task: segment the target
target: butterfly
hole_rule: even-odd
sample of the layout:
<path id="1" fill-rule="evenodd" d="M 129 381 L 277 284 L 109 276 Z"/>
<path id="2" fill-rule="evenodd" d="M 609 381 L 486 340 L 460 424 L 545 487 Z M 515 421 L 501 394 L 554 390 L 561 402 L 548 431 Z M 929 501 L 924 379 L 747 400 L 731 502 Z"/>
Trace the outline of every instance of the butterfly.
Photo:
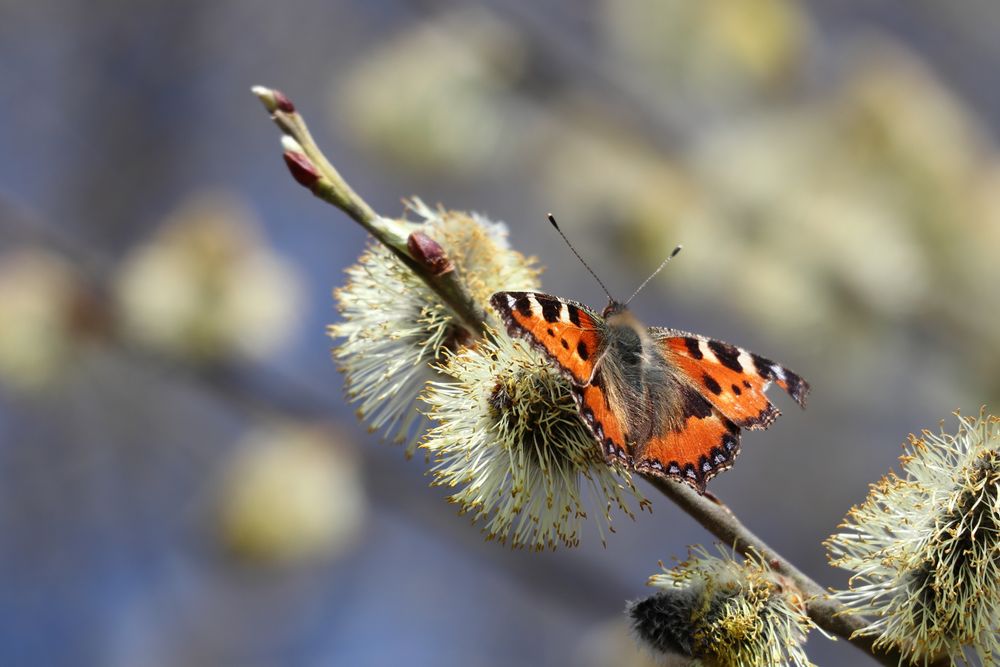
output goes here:
<path id="1" fill-rule="evenodd" d="M 704 494 L 708 479 L 731 467 L 740 450 L 740 429 L 766 429 L 781 414 L 764 394 L 772 382 L 787 392 L 802 408 L 810 386 L 800 376 L 772 360 L 721 341 L 673 329 L 643 326 L 627 308 L 627 304 L 611 299 L 601 315 L 579 303 L 539 292 L 501 291 L 491 296 L 491 305 L 500 314 L 509 334 L 526 340 L 544 353 L 570 382 L 577 410 L 609 463 L 620 463 L 639 473 L 679 479 Z"/>

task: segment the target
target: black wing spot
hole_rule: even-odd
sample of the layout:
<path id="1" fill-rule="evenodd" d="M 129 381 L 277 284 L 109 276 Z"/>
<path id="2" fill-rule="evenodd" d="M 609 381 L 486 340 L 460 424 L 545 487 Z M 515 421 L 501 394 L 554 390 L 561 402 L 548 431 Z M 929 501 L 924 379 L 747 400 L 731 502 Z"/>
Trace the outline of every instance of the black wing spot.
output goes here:
<path id="1" fill-rule="evenodd" d="M 567 308 L 568 314 L 569 319 L 573 325 L 579 327 L 580 325 L 579 309 L 572 304 L 567 304 Z"/>
<path id="2" fill-rule="evenodd" d="M 706 373 L 707 374 L 703 374 L 703 381 L 708 389 L 714 394 L 719 395 L 722 393 L 722 387 L 715 378 L 710 375 Z"/>
<path id="3" fill-rule="evenodd" d="M 586 361 L 589 357 L 589 352 L 586 345 L 583 341 L 579 341 L 577 345 L 577 353 L 581 360 Z"/>
<path id="4" fill-rule="evenodd" d="M 744 379 L 743 382 L 743 384 L 744 388 L 749 389 L 753 386 L 751 384 L 748 380 Z"/>
<path id="5" fill-rule="evenodd" d="M 546 300 L 541 302 L 542 308 L 542 314 L 545 320 L 550 323 L 554 323 L 560 319 L 561 303 L 551 300 Z"/>
<path id="6" fill-rule="evenodd" d="M 691 357 L 697 360 L 701 360 L 704 356 L 700 348 L 699 340 L 692 337 L 688 337 L 683 340 Z"/>
<path id="7" fill-rule="evenodd" d="M 760 376 L 766 379 L 775 379 L 775 374 L 773 370 L 775 364 L 771 360 L 751 352 L 751 357 L 754 363 L 755 368 Z"/>
<path id="8" fill-rule="evenodd" d="M 735 371 L 740 372 L 744 369 L 738 359 L 740 353 L 738 349 L 728 344 L 717 341 L 711 341 L 707 344 L 723 366 Z"/>
<path id="9" fill-rule="evenodd" d="M 560 341 L 564 349 L 569 349 L 569 345 L 567 341 L 565 339 L 561 339 Z"/>
<path id="10" fill-rule="evenodd" d="M 530 301 L 527 296 L 521 296 L 516 300 L 515 307 L 522 316 L 529 317 L 532 315 L 532 310 Z"/>
<path id="11" fill-rule="evenodd" d="M 737 385 L 732 383 L 731 388 L 732 390 L 735 395 L 740 396 L 742 392 L 741 388 Z"/>
<path id="12" fill-rule="evenodd" d="M 800 406 L 804 406 L 805 398 L 810 388 L 808 384 L 800 376 L 785 369 L 785 380 L 787 387 L 787 391 Z"/>
<path id="13" fill-rule="evenodd" d="M 701 419 L 708 417 L 712 414 L 712 406 L 702 395 L 689 386 L 682 389 L 682 415 L 686 418 L 693 417 Z"/>
<path id="14" fill-rule="evenodd" d="M 547 328 L 547 333 L 551 338 L 551 336 L 555 336 L 555 334 L 554 330 L 550 327 L 551 328 Z"/>
<path id="15" fill-rule="evenodd" d="M 595 387 L 603 392 L 604 388 L 603 383 L 603 378 L 599 369 L 594 374 L 590 381 L 590 385 Z"/>

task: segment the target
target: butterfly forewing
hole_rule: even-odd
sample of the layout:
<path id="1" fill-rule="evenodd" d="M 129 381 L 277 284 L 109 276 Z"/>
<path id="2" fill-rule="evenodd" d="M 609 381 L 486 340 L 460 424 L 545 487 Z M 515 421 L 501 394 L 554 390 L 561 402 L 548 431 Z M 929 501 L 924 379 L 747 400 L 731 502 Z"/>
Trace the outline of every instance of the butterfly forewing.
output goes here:
<path id="1" fill-rule="evenodd" d="M 602 321 L 598 316 L 579 304 L 541 293 L 525 292 L 498 292 L 491 297 L 491 304 L 501 315 L 509 333 L 525 338 L 547 354 L 575 383 L 583 385 L 589 383 L 600 355 L 604 338 L 601 334 Z"/>
<path id="2" fill-rule="evenodd" d="M 772 380 L 787 391 L 801 406 L 810 387 L 798 375 L 768 359 L 729 344 L 699 336 L 668 330 L 650 329 L 653 338 L 659 338 L 662 352 L 667 360 L 715 407 L 726 417 L 742 428 L 757 429 L 767 428 L 780 413 L 764 394 Z"/>

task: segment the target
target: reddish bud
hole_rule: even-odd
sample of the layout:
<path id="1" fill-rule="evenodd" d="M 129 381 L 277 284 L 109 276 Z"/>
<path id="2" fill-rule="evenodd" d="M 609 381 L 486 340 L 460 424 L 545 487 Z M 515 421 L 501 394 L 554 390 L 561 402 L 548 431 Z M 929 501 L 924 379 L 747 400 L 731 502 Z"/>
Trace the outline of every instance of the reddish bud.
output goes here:
<path id="1" fill-rule="evenodd" d="M 78 286 L 74 292 L 68 308 L 68 320 L 71 330 L 81 338 L 102 339 L 108 338 L 112 332 L 114 327 L 113 315 L 106 296 L 90 286 Z"/>
<path id="2" fill-rule="evenodd" d="M 312 190 L 321 177 L 313 164 L 304 154 L 290 151 L 284 151 L 283 157 L 286 164 L 294 179 L 301 185 Z"/>
<path id="3" fill-rule="evenodd" d="M 277 109 L 287 113 L 294 113 L 296 110 L 294 105 L 288 97 L 278 90 L 274 89 L 272 93 Z"/>
<path id="4" fill-rule="evenodd" d="M 431 271 L 432 275 L 436 277 L 454 270 L 454 266 L 447 257 L 443 248 L 434 240 L 422 231 L 417 231 L 410 234 L 407 241 L 407 245 L 412 257 Z"/>

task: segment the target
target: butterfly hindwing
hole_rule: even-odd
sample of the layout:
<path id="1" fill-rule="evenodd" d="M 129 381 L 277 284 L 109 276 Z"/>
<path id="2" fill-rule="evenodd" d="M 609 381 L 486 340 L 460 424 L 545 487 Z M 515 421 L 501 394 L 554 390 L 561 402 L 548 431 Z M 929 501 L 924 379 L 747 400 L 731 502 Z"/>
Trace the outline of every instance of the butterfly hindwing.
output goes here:
<path id="1" fill-rule="evenodd" d="M 498 292 L 491 297 L 491 304 L 501 315 L 510 334 L 525 338 L 547 354 L 567 376 L 577 384 L 584 385 L 590 382 L 603 347 L 602 322 L 598 316 L 579 304 L 541 293 L 527 292 Z"/>
<path id="2" fill-rule="evenodd" d="M 686 386 L 682 389 L 681 412 L 680 419 L 674 426 L 651 438 L 639 448 L 635 455 L 634 468 L 639 472 L 678 479 L 691 485 L 700 493 L 704 493 L 707 481 L 719 473 L 731 467 L 740 450 L 740 428 L 728 419 L 693 387 Z"/>
<path id="3" fill-rule="evenodd" d="M 729 344 L 699 336 L 668 330 L 651 329 L 651 333 L 658 338 L 665 358 L 724 416 L 741 428 L 758 429 L 767 428 L 781 412 L 767 399 L 764 393 L 773 380 L 802 406 L 810 387 L 800 376 L 768 359 Z"/>
<path id="4" fill-rule="evenodd" d="M 615 413 L 599 370 L 594 375 L 591 383 L 585 386 L 573 385 L 572 390 L 580 415 L 600 446 L 602 452 L 608 462 L 618 461 L 626 464 L 630 463 L 628 440 L 621 415 Z"/>

